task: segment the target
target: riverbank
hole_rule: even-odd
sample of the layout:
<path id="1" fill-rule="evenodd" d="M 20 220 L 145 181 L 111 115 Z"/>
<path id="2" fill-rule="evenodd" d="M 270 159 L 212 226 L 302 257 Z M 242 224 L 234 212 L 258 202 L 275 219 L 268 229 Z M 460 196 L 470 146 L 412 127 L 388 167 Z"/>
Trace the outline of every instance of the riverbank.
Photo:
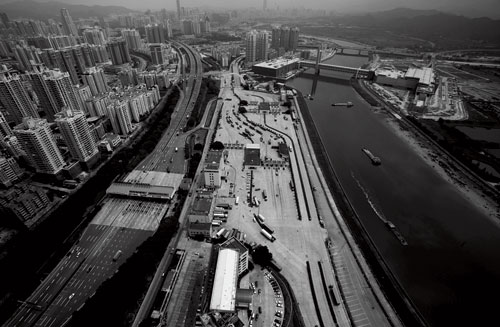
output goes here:
<path id="1" fill-rule="evenodd" d="M 412 130 L 409 124 L 400 120 L 396 120 L 393 115 L 388 113 L 386 121 L 392 132 L 402 140 L 444 179 L 451 184 L 471 203 L 475 206 L 487 216 L 493 219 L 496 224 L 500 224 L 500 206 L 491 195 L 491 190 L 487 189 L 488 185 L 480 185 L 479 182 L 473 180 L 462 171 L 448 154 L 443 155 L 441 151 L 434 146 L 427 138 L 417 135 L 416 131 Z M 379 102 L 356 81 L 352 81 L 351 84 L 358 94 L 373 107 L 378 107 Z"/>
<path id="2" fill-rule="evenodd" d="M 484 190 L 471 183 L 468 178 L 462 175 L 454 166 L 447 156 L 440 156 L 428 141 L 418 136 L 393 118 L 390 114 L 386 120 L 388 125 L 397 136 L 411 147 L 411 149 L 415 152 L 444 179 L 455 186 L 458 191 L 469 201 L 472 203 L 486 215 L 491 218 L 493 218 L 496 223 L 500 224 L 500 205 L 488 196 L 484 194 Z"/>
<path id="3" fill-rule="evenodd" d="M 335 200 L 335 203 L 350 231 L 350 233 L 361 250 L 365 259 L 370 267 L 378 283 L 391 304 L 395 309 L 397 313 L 406 326 L 421 326 L 426 324 L 406 293 L 402 288 L 396 278 L 390 270 L 375 245 L 350 202 L 334 170 L 329 157 L 307 105 L 300 91 L 296 90 L 298 94 L 299 105 L 309 136 L 314 152 L 329 189 Z"/>

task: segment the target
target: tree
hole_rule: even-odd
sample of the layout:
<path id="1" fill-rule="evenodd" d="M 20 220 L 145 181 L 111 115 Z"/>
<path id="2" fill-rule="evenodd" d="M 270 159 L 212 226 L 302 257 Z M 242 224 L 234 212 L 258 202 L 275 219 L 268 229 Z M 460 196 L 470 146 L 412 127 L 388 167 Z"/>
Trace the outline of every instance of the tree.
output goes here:
<path id="1" fill-rule="evenodd" d="M 246 100 L 241 100 L 240 103 L 240 105 L 244 106 L 248 105 L 248 101 Z"/>
<path id="2" fill-rule="evenodd" d="M 240 106 L 238 110 L 239 113 L 242 114 L 246 113 L 247 111 L 245 107 L 241 106 Z"/>
<path id="3" fill-rule="evenodd" d="M 203 145 L 199 143 L 197 143 L 195 144 L 193 149 L 196 151 L 202 151 L 203 149 Z"/>
<path id="4" fill-rule="evenodd" d="M 272 259 L 272 254 L 269 250 L 267 246 L 264 246 L 260 245 L 258 246 L 257 246 L 252 254 L 253 261 L 257 264 L 261 265 L 263 266 L 268 264 Z"/>
<path id="5" fill-rule="evenodd" d="M 210 148 L 213 150 L 224 150 L 224 146 L 222 142 L 218 141 L 216 141 L 212 143 Z"/>

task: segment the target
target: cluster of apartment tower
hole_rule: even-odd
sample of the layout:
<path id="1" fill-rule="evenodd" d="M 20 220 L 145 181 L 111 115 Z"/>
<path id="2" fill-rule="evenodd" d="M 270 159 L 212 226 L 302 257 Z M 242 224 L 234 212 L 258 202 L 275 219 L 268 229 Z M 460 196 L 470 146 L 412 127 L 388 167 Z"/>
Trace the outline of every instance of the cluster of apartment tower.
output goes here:
<path id="1" fill-rule="evenodd" d="M 297 27 L 291 28 L 287 26 L 283 26 L 279 27 L 273 27 L 272 32 L 264 31 L 259 31 L 253 30 L 246 34 L 246 57 L 247 63 L 251 64 L 259 61 L 263 61 L 281 56 L 287 52 L 296 50 L 298 46 L 299 29 Z"/>

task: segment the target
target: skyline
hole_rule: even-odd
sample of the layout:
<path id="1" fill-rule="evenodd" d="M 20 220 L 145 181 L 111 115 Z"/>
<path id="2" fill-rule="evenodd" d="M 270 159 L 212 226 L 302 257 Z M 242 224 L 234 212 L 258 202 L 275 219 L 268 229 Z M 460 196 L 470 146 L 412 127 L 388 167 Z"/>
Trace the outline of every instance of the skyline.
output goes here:
<path id="1" fill-rule="evenodd" d="M 354 0 L 346 2 L 339 0 L 316 0 L 308 1 L 306 5 L 299 0 L 267 0 L 267 8 L 271 10 L 275 9 L 292 8 L 333 11 L 339 14 L 358 14 L 389 10 L 397 8 L 406 8 L 420 10 L 435 10 L 470 17 L 487 17 L 495 19 L 500 19 L 500 2 L 493 0 L 481 0 L 473 2 L 469 0 L 420 0 L 416 1 L 412 0 Z M 60 4 L 82 5 L 121 6 L 132 10 L 136 10 L 140 11 L 165 9 L 173 11 L 177 10 L 176 1 L 172 0 L 167 2 L 156 0 L 142 0 L 139 5 L 136 1 L 130 0 L 108 0 L 104 1 L 94 0 L 85 1 L 81 0 L 59 0 Z M 191 0 L 180 0 L 181 7 L 196 7 L 205 9 L 220 10 L 246 9 L 253 8 L 257 10 L 262 10 L 264 0 L 260 0 L 251 4 L 245 1 L 239 0 L 228 3 L 222 0 L 199 1 Z M 0 3 L 5 5 L 18 1 L 14 0 L 1 0 Z M 39 0 L 38 2 L 52 2 L 47 0 Z"/>

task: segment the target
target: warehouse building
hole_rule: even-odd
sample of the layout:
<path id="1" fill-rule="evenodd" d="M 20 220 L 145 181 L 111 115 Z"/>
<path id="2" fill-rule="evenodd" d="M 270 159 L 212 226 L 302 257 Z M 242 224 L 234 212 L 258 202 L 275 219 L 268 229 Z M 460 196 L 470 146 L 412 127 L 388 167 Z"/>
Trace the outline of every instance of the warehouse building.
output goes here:
<path id="1" fill-rule="evenodd" d="M 252 71 L 257 74 L 269 77 L 278 78 L 285 78 L 299 68 L 300 58 L 280 58 L 282 57 L 272 60 L 256 64 L 252 66 Z"/>

